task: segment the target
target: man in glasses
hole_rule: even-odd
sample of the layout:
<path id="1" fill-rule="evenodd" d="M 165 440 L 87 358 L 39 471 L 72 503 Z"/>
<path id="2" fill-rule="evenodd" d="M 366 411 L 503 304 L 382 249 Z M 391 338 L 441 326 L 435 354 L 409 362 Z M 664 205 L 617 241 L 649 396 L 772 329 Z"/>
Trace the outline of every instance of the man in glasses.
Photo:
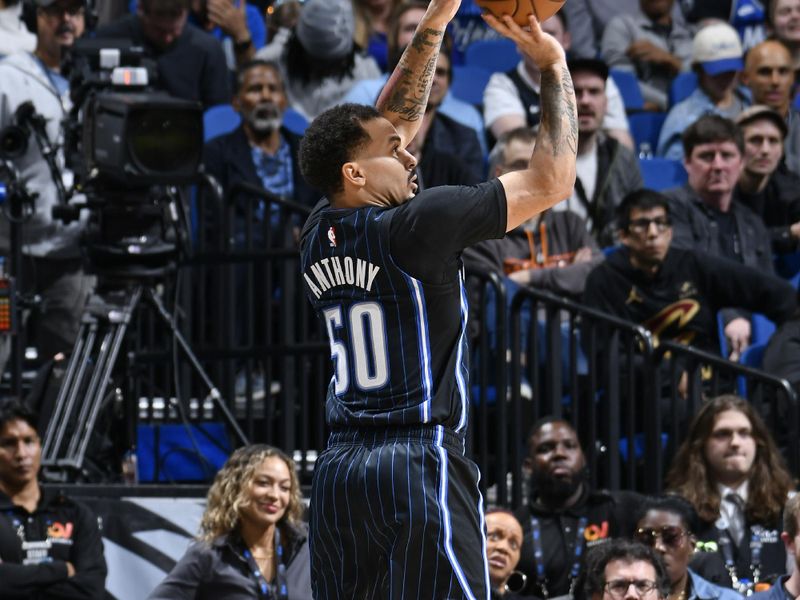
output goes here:
<path id="1" fill-rule="evenodd" d="M 594 548 L 586 555 L 586 568 L 579 582 L 580 587 L 576 594 L 588 600 L 636 600 L 641 599 L 654 600 L 667 598 L 670 588 L 667 572 L 662 562 L 652 549 L 642 544 L 622 539 L 617 539 Z"/>
<path id="2" fill-rule="evenodd" d="M 535 423 L 528 438 L 529 454 L 523 466 L 530 474 L 529 486 L 530 502 L 515 513 L 523 528 L 523 542 L 519 570 L 526 574 L 527 584 L 523 593 L 552 600 L 569 594 L 582 566 L 586 550 L 627 532 L 633 524 L 631 518 L 637 511 L 641 496 L 631 492 L 612 493 L 592 489 L 586 475 L 586 460 L 576 433 L 570 423 L 554 417 L 546 417 Z"/>
<path id="3" fill-rule="evenodd" d="M 794 290 L 789 284 L 766 271 L 739 264 L 734 261 L 693 250 L 684 250 L 673 247 L 672 205 L 665 195 L 646 189 L 631 193 L 623 199 L 618 215 L 619 236 L 623 246 L 592 271 L 588 278 L 583 300 L 585 304 L 646 327 L 659 339 L 667 339 L 694 346 L 712 353 L 719 353 L 716 312 L 724 307 L 735 307 L 765 313 L 776 322 L 782 322 L 791 316 L 796 303 Z"/>

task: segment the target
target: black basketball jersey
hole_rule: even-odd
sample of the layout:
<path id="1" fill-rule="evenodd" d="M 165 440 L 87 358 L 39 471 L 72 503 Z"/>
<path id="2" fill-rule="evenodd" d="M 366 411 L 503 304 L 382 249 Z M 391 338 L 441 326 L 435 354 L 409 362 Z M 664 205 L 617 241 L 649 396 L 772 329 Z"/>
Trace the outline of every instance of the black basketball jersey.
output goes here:
<path id="1" fill-rule="evenodd" d="M 466 425 L 468 395 L 467 304 L 459 253 L 466 245 L 505 235 L 506 209 L 504 190 L 497 179 L 477 186 L 446 186 L 428 189 L 402 205 L 390 208 L 366 207 L 339 210 L 321 202 L 307 221 L 301 239 L 301 266 L 307 292 L 328 333 L 335 370 L 327 394 L 326 419 L 331 427 L 440 424 L 461 432 Z"/>

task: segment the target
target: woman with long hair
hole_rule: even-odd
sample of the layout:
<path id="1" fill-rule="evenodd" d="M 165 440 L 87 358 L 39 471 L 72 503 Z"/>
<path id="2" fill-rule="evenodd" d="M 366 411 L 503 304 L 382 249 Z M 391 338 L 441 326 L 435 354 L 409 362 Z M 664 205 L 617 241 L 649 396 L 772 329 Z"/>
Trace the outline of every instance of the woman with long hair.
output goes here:
<path id="1" fill-rule="evenodd" d="M 697 533 L 700 540 L 721 553 L 735 587 L 741 591 L 785 570 L 785 551 L 780 538 L 782 509 L 793 483 L 780 453 L 763 420 L 748 401 L 735 395 L 723 395 L 706 402 L 695 415 L 686 438 L 676 454 L 667 477 L 667 489 L 684 497 L 693 505 L 703 523 Z"/>
<path id="2" fill-rule="evenodd" d="M 303 505 L 294 462 L 283 452 L 270 446 L 257 444 L 235 450 L 217 474 L 208 494 L 206 509 L 202 518 L 198 540 L 191 545 L 184 556 L 150 596 L 150 600 L 254 599 L 307 600 L 311 598 L 309 557 L 306 528 L 302 521 Z"/>

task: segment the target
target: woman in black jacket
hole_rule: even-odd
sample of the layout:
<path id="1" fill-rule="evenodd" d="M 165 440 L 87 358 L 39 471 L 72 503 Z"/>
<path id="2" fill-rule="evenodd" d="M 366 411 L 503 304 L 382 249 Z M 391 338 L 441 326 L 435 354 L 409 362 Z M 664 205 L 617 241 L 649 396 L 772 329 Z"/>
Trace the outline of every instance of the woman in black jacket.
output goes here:
<path id="1" fill-rule="evenodd" d="M 149 596 L 149 600 L 199 600 L 206 599 L 247 600 L 254 599 L 311 600 L 309 555 L 306 529 L 301 520 L 302 508 L 300 489 L 294 462 L 280 450 L 264 445 L 251 445 L 234 451 L 217 475 L 209 491 L 206 510 L 201 521 L 201 534 L 165 579 Z"/>

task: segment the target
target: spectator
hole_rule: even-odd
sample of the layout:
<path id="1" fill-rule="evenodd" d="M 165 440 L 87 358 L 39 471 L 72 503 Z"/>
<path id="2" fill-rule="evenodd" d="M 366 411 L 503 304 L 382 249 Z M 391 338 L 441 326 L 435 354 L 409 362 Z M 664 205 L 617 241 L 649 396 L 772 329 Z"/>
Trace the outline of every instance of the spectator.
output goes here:
<path id="1" fill-rule="evenodd" d="M 340 103 L 354 83 L 360 80 L 379 77 L 380 70 L 372 58 L 363 55 L 354 43 L 354 16 L 351 2 L 347 0 L 309 0 L 303 4 L 298 22 L 292 30 L 282 29 L 269 44 L 256 53 L 258 58 L 276 62 L 280 68 L 290 106 L 310 121 L 326 109 Z"/>
<path id="2" fill-rule="evenodd" d="M 673 246 L 677 249 L 690 249 L 730 259 L 758 269 L 765 273 L 774 273 L 769 234 L 762 220 L 746 206 L 734 200 L 735 187 L 742 170 L 744 146 L 741 132 L 732 121 L 716 115 L 705 115 L 688 128 L 683 135 L 684 165 L 688 173 L 688 184 L 667 191 L 666 195 L 670 198 L 670 212 L 673 225 Z M 725 334 L 730 343 L 731 354 L 735 360 L 749 343 L 751 327 L 748 314 L 740 311 L 724 311 Z"/>
<path id="3" fill-rule="evenodd" d="M 796 74 L 800 69 L 800 0 L 772 0 L 767 3 L 767 29 L 771 36 L 782 43 L 791 51 L 793 68 Z"/>
<path id="4" fill-rule="evenodd" d="M 216 476 L 208 494 L 206 509 L 201 521 L 201 535 L 161 583 L 148 596 L 149 600 L 195 600 L 229 598 L 286 598 L 290 600 L 311 600 L 309 555 L 306 526 L 302 523 L 303 504 L 294 462 L 280 450 L 266 445 L 258 444 L 236 449 Z"/>
<path id="5" fill-rule="evenodd" d="M 143 46 L 149 55 L 156 60 L 160 85 L 173 96 L 202 103 L 206 107 L 229 102 L 231 97 L 229 74 L 220 42 L 208 34 L 194 27 L 186 27 L 190 0 L 139 0 L 137 14 L 128 16 L 97 30 L 96 37 L 129 39 L 132 43 Z"/>
<path id="6" fill-rule="evenodd" d="M 794 494 L 786 502 L 783 513 L 783 530 L 781 534 L 781 539 L 785 547 L 790 563 L 792 567 L 787 575 L 783 575 L 773 583 L 769 590 L 756 593 L 751 596 L 751 600 L 783 600 L 800 596 L 800 541 L 798 537 L 800 533 L 800 494 Z"/>
<path id="7" fill-rule="evenodd" d="M 266 25 L 258 9 L 244 0 L 191 0 L 191 8 L 190 21 L 221 41 L 229 70 L 234 72 L 241 66 L 252 59 L 256 51 L 264 46 L 267 40 Z"/>
<path id="8" fill-rule="evenodd" d="M 670 599 L 693 598 L 700 600 L 741 600 L 741 595 L 726 587 L 712 583 L 703 571 L 698 574 L 698 568 L 703 568 L 713 575 L 720 576 L 727 586 L 731 584 L 720 558 L 716 553 L 697 552 L 695 532 L 699 525 L 699 519 L 693 506 L 685 499 L 676 495 L 665 495 L 646 499 L 639 514 L 633 536 L 634 540 L 654 549 L 662 557 L 670 582 Z"/>
<path id="9" fill-rule="evenodd" d="M 24 404 L 11 400 L 0 408 L 0 595 L 5 600 L 49 600 L 54 599 L 99 600 L 105 597 L 106 566 L 97 518 L 82 504 L 60 492 L 41 488 L 38 481 L 42 448 L 36 427 L 37 418 Z"/>
<path id="10" fill-rule="evenodd" d="M 522 126 L 534 127 L 538 125 L 540 116 L 540 74 L 534 63 L 523 58 L 514 69 L 504 73 L 494 73 L 488 83 L 483 95 L 484 119 L 487 128 L 494 138 L 499 138 L 503 133 Z M 607 133 L 629 148 L 633 147 L 621 94 L 612 79 L 608 79 L 606 87 L 607 106 L 601 122 Z M 572 39 L 567 30 L 566 15 L 565 11 L 560 11 L 542 23 L 543 30 L 555 37 L 567 52 L 571 48 Z"/>
<path id="11" fill-rule="evenodd" d="M 400 2 L 396 0 L 353 0 L 353 4 L 355 20 L 355 28 L 354 39 L 356 44 L 360 49 L 365 50 L 375 60 L 381 71 L 386 72 L 388 63 L 387 44 L 387 35 L 392 23 L 391 17 Z"/>
<path id="12" fill-rule="evenodd" d="M 618 14 L 609 21 L 602 36 L 601 53 L 610 68 L 624 70 L 637 75 L 645 102 L 645 110 L 665 111 L 668 105 L 668 93 L 671 82 L 675 75 L 688 68 L 692 49 L 692 34 L 686 25 L 672 18 L 673 0 L 640 0 L 640 12 L 636 14 Z"/>
<path id="13" fill-rule="evenodd" d="M 791 286 L 778 278 L 718 257 L 691 250 L 672 248 L 671 203 L 662 193 L 644 189 L 628 195 L 620 205 L 619 223 L 622 248 L 610 256 L 589 275 L 583 299 L 584 304 L 646 327 L 659 339 L 667 339 L 691 345 L 712 353 L 719 353 L 716 312 L 723 307 L 736 306 L 766 312 L 775 320 L 782 321 L 790 316 L 795 306 Z"/>
<path id="14" fill-rule="evenodd" d="M 778 254 L 794 252 L 797 248 L 800 236 L 800 176 L 790 171 L 782 161 L 784 141 L 788 131 L 785 121 L 778 113 L 764 105 L 756 105 L 742 112 L 736 121 L 742 131 L 744 142 L 744 166 L 737 184 L 738 199 L 760 217 L 770 230 L 773 251 Z"/>
<path id="15" fill-rule="evenodd" d="M 528 577 L 525 592 L 543 598 L 552 598 L 567 594 L 580 571 L 585 549 L 605 543 L 630 529 L 632 515 L 639 501 L 638 495 L 630 492 L 612 493 L 590 489 L 586 474 L 586 460 L 575 431 L 569 423 L 558 418 L 548 417 L 535 423 L 528 438 L 529 453 L 524 465 L 530 474 L 530 503 L 517 511 L 516 515 L 525 530 L 519 569 Z"/>
<path id="16" fill-rule="evenodd" d="M 82 226 L 78 223 L 65 224 L 52 218 L 52 208 L 63 200 L 37 142 L 30 138 L 25 153 L 12 161 L 28 191 L 36 195 L 36 210 L 22 227 L 22 270 L 17 275 L 19 288 L 25 295 L 40 295 L 42 300 L 32 328 L 40 357 L 48 360 L 58 353 L 71 351 L 79 329 L 81 315 L 92 286 L 92 279 L 83 273 L 79 242 Z M 35 111 L 45 120 L 44 132 L 48 143 L 57 150 L 55 157 L 57 165 L 64 169 L 62 120 L 71 107 L 68 81 L 61 75 L 60 68 L 63 51 L 84 33 L 86 7 L 82 0 L 36 0 L 30 6 L 37 33 L 37 44 L 34 53 L 19 52 L 0 61 L 0 129 L 14 123 L 16 111 L 26 102 L 31 102 Z M 8 254 L 10 242 L 8 220 L 3 218 L 0 233 L 0 243 L 4 254 Z M 7 337 L 3 342 L 6 355 L 0 361 L 0 371 L 7 357 Z"/>
<path id="17" fill-rule="evenodd" d="M 785 571 L 786 553 L 779 536 L 781 511 L 792 485 L 792 477 L 787 471 L 778 449 L 762 419 L 747 400 L 733 395 L 723 395 L 705 402 L 690 424 L 687 436 L 676 453 L 667 476 L 667 488 L 688 499 L 696 509 L 702 522 L 697 534 L 699 541 L 716 543 L 729 571 L 735 589 L 745 594 L 761 581 L 771 581 Z"/>
<path id="18" fill-rule="evenodd" d="M 282 79 L 278 68 L 275 64 L 260 60 L 255 60 L 243 65 L 238 76 L 238 88 L 233 100 L 233 107 L 242 116 L 242 123 L 235 131 L 210 140 L 204 148 L 204 164 L 207 171 L 213 175 L 227 192 L 239 182 L 260 186 L 278 196 L 312 207 L 320 197 L 319 193 L 308 186 L 302 176 L 297 161 L 297 155 L 300 137 L 283 127 L 282 121 L 287 102 Z M 241 202 L 241 211 L 247 211 L 247 203 Z"/>
<path id="19" fill-rule="evenodd" d="M 18 0 L 0 0 L 0 58 L 18 52 L 26 52 L 30 53 L 34 51 L 36 44 L 36 36 L 26 28 L 21 19 L 22 3 Z"/>
<path id="20" fill-rule="evenodd" d="M 546 289 L 558 294 L 580 297 L 589 271 L 603 258 L 598 246 L 587 230 L 585 222 L 573 212 L 548 210 L 526 223 L 507 233 L 503 239 L 484 241 L 466 249 L 464 253 L 465 265 L 506 275 L 517 284 Z M 526 126 L 503 134 L 490 155 L 490 175 L 494 177 L 527 167 L 535 142 L 535 136 Z"/>
<path id="21" fill-rule="evenodd" d="M 572 51 L 576 58 L 595 58 L 599 56 L 602 36 L 607 24 L 615 15 L 624 14 L 636 14 L 640 12 L 639 0 L 569 0 L 562 9 L 569 23 L 569 30 L 573 39 Z M 673 19 L 679 22 L 684 23 L 683 13 L 676 2 L 672 10 Z M 681 5 L 688 0 L 681 0 Z"/>
<path id="22" fill-rule="evenodd" d="M 623 539 L 617 539 L 591 549 L 586 556 L 586 569 L 575 592 L 575 597 L 582 600 L 663 600 L 668 597 L 670 582 L 665 568 L 660 558 L 652 549 L 641 544 Z"/>
<path id="23" fill-rule="evenodd" d="M 742 46 L 738 35 L 734 29 L 725 23 L 714 23 L 701 29 L 693 38 L 691 65 L 698 79 L 698 87 L 691 95 L 671 108 L 660 132 L 657 155 L 676 160 L 684 159 L 681 138 L 682 133 L 701 116 L 708 113 L 716 114 L 733 119 L 750 103 L 739 85 L 739 74 L 744 67 Z"/>
<path id="24" fill-rule="evenodd" d="M 602 61 L 590 59 L 577 59 L 568 63 L 576 95 L 579 131 L 577 159 L 577 178 L 571 197 L 556 205 L 552 210 L 559 211 L 569 210 L 586 220 L 587 226 L 601 245 L 613 244 L 614 218 L 616 208 L 621 200 L 628 192 L 642 187 L 643 183 L 637 159 L 630 150 L 615 139 L 605 135 L 601 128 L 606 108 L 605 90 L 608 79 L 608 68 Z"/>
<path id="25" fill-rule="evenodd" d="M 513 513 L 502 509 L 487 510 L 485 517 L 486 529 L 486 545 L 492 600 L 524 600 L 516 593 L 522 590 L 526 582 L 524 574 L 515 570 L 520 558 L 520 554 L 523 538 L 522 528 Z"/>
<path id="26" fill-rule="evenodd" d="M 790 170 L 800 175 L 800 117 L 792 107 L 792 92 L 794 81 L 794 73 L 790 51 L 781 43 L 774 40 L 768 40 L 752 48 L 747 54 L 742 81 L 751 91 L 753 104 L 764 104 L 779 113 L 787 122 L 789 131 L 785 143 L 785 161 Z"/>
<path id="27" fill-rule="evenodd" d="M 417 27 L 427 7 L 427 3 L 419 0 L 408 0 L 398 5 L 393 15 L 387 41 L 389 59 L 392 65 L 396 64 L 406 47 L 412 40 Z M 473 106 L 454 97 L 449 90 L 452 77 L 452 72 L 448 82 L 448 88 L 435 112 L 437 116 L 445 116 L 452 120 L 473 130 L 479 142 L 482 155 L 487 154 L 483 121 L 480 114 Z M 370 105 L 374 105 L 382 88 L 388 79 L 388 74 L 375 79 L 363 80 L 356 83 L 345 96 L 344 102 Z M 448 57 L 452 65 L 451 39 L 448 34 L 443 42 L 443 51 L 448 50 Z M 471 153 L 471 145 L 466 148 L 456 148 L 457 152 L 465 151 Z"/>

